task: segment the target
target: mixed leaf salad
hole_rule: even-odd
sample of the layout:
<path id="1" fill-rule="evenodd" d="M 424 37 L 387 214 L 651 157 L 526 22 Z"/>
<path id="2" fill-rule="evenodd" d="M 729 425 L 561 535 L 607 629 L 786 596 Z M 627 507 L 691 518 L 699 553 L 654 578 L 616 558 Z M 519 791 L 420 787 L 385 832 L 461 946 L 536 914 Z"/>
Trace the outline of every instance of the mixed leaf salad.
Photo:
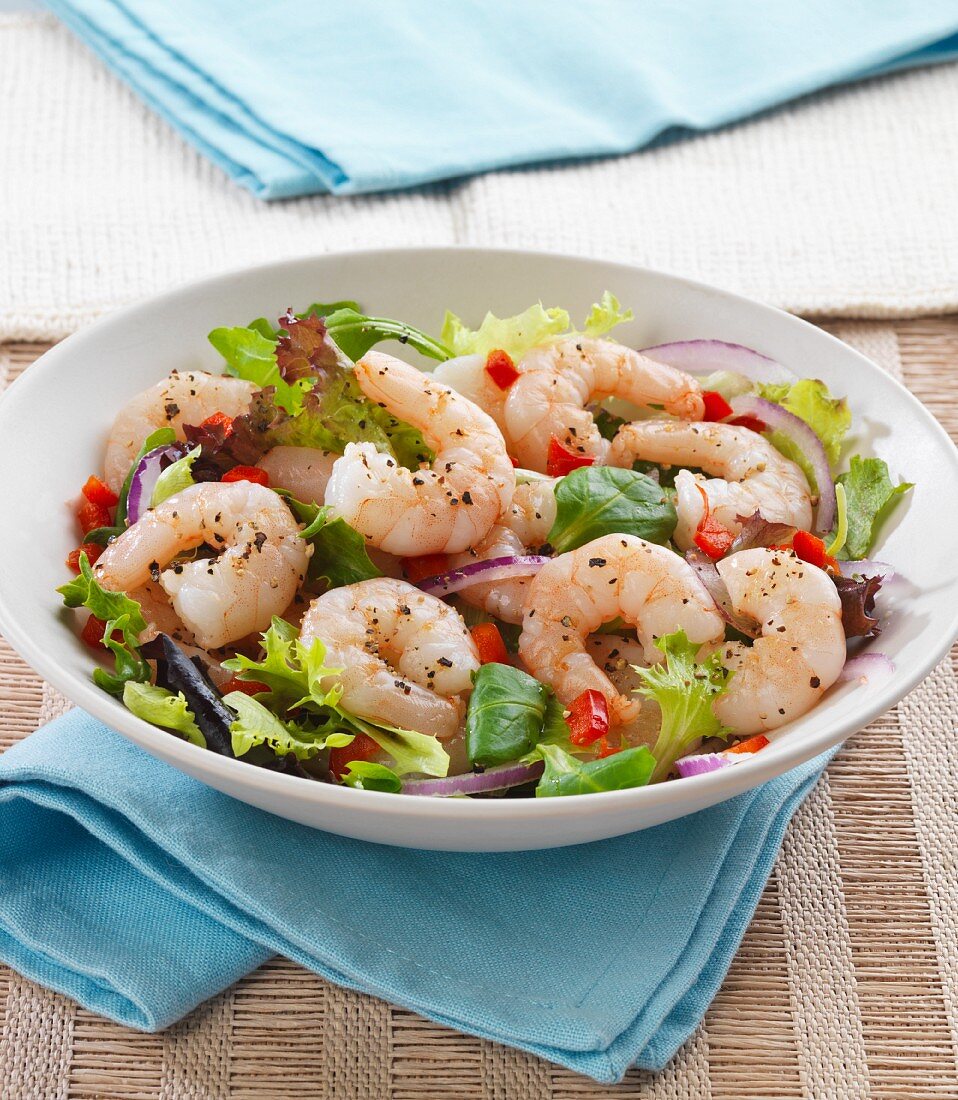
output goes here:
<path id="1" fill-rule="evenodd" d="M 162 426 L 143 440 L 123 483 L 115 489 L 95 475 L 86 482 L 76 516 L 84 538 L 68 563 L 77 575 L 59 589 L 65 606 L 88 611 L 81 637 L 105 659 L 92 679 L 141 719 L 210 751 L 305 778 L 376 791 L 449 797 L 550 797 L 625 789 L 732 765 L 768 743 L 764 736 L 737 737 L 717 719 L 713 706 L 736 674 L 678 630 L 657 638 L 658 662 L 629 664 L 634 692 L 656 720 L 634 735 L 613 724 L 601 693 L 585 690 L 568 705 L 524 667 L 516 652 L 520 628 L 470 606 L 459 597 L 472 585 L 532 576 L 542 564 L 615 533 L 673 549 L 677 518 L 673 467 L 638 461 L 632 469 L 603 465 L 564 446 L 551 447 L 546 471 L 517 470 L 518 481 L 554 478 L 555 518 L 545 540 L 521 556 L 454 568 L 444 555 L 423 555 L 385 564 L 361 533 L 321 500 L 302 500 L 277 485 L 311 550 L 308 571 L 288 618 L 275 616 L 259 637 L 239 639 L 225 650 L 202 652 L 177 629 L 164 629 L 134 592 L 113 591 L 96 575 L 97 558 L 155 509 L 196 484 L 246 481 L 271 485 L 259 461 L 273 448 L 307 448 L 337 457 L 351 444 L 368 443 L 409 471 L 427 467 L 435 456 L 420 431 L 363 394 L 352 365 L 376 345 L 388 340 L 438 363 L 459 356 L 482 356 L 490 378 L 505 392 L 528 350 L 572 333 L 601 338 L 632 316 L 607 292 L 576 329 L 567 311 L 536 304 L 513 318 L 488 315 L 475 330 L 449 312 L 436 338 L 400 321 L 365 314 L 355 301 L 315 303 L 303 312 L 209 333 L 228 375 L 253 384 L 248 410 L 234 417 L 215 410 L 196 423 Z M 758 508 L 733 532 L 705 517 L 686 556 L 729 626 L 727 636 L 750 644 L 758 625 L 733 607 L 715 563 L 746 548 L 786 546 L 834 581 L 848 638 L 871 639 L 881 631 L 876 596 L 893 571 L 869 557 L 885 518 L 911 486 L 894 480 L 884 460 L 853 453 L 852 411 L 819 380 L 794 376 L 781 365 L 747 348 L 708 339 L 645 348 L 644 355 L 699 379 L 707 421 L 738 425 L 760 434 L 803 470 L 817 507 L 814 531 L 767 522 Z M 320 637 L 305 643 L 294 620 L 316 595 L 383 576 L 386 569 L 457 607 L 469 627 L 480 663 L 464 706 L 461 732 L 452 742 L 352 712 L 344 705 L 342 675 Z M 636 413 L 612 398 L 593 405 L 594 420 L 608 440 Z M 873 653 L 847 662 L 848 678 L 885 661 Z M 601 628 L 629 639 L 634 627 L 615 620 Z M 185 555 L 216 555 L 215 544 Z"/>

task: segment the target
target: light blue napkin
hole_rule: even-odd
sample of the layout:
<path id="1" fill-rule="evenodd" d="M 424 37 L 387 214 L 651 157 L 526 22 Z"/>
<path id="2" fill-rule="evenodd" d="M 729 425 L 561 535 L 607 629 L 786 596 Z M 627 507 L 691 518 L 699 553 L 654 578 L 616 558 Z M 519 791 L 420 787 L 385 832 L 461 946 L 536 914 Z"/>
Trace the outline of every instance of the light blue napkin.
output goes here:
<path id="1" fill-rule="evenodd" d="M 696 1028 L 727 970 L 770 872 L 786 824 L 827 761 L 821 757 L 752 792 L 693 816 L 613 841 L 542 852 L 487 855 L 416 852 L 348 840 L 293 824 L 222 795 L 156 760 L 85 714 L 74 710 L 0 756 L 0 958 L 25 974 L 126 1025 L 161 1030 L 277 952 L 339 984 L 371 993 L 459 1029 L 516 1046 L 605 1082 L 618 1081 L 631 1064 L 659 1069 Z"/>
<path id="2" fill-rule="evenodd" d="M 631 0 L 528 0 L 521 4 L 497 0 L 410 0 L 392 5 L 373 0 L 264 0 L 246 5 L 227 0 L 49 0 L 49 6 L 153 107 L 243 186 L 266 199 L 328 191 L 344 194 L 392 189 L 511 165 L 632 151 L 669 129 L 711 129 L 837 82 L 958 56 L 958 10 L 953 0 L 801 0 L 672 0 L 638 4 Z"/>

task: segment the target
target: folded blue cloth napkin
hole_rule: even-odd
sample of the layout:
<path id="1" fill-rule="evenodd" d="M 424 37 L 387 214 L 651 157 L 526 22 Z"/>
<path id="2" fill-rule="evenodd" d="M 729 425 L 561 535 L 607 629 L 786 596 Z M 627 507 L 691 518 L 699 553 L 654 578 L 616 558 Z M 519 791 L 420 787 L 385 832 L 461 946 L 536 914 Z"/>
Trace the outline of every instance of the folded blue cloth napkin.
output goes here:
<path id="1" fill-rule="evenodd" d="M 958 56 L 958 10 L 953 0 L 841 0 L 724 0 L 683 0 L 638 4 L 628 0 L 528 0 L 521 4 L 489 0 L 413 1 L 390 5 L 373 0 L 264 0 L 254 5 L 215 0 L 50 0 L 49 6 L 154 108 L 240 183 L 265 199 L 328 191 L 344 194 L 392 189 L 516 164 L 632 151 L 672 128 L 707 130 L 840 81 Z"/>
<path id="2" fill-rule="evenodd" d="M 220 794 L 158 761 L 79 710 L 45 727 L 0 757 L 0 958 L 25 974 L 124 1024 L 147 1030 L 162 1029 L 278 952 L 336 983 L 375 994 L 453 1027 L 518 1047 L 607 1083 L 620 1079 L 630 1065 L 660 1069 L 694 1030 L 719 986 L 760 897 L 788 821 L 827 761 L 821 757 L 747 794 L 665 826 L 601 843 L 541 852 L 488 855 L 411 851 L 352 841 L 291 823 Z"/>

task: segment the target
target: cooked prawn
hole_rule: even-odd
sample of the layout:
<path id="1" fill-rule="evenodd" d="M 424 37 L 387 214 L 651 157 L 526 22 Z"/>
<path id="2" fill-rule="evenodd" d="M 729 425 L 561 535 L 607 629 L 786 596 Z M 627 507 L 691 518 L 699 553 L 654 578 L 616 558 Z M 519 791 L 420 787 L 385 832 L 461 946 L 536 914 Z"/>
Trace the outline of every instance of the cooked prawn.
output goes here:
<path id="1" fill-rule="evenodd" d="M 190 486 L 155 507 L 108 545 L 94 566 L 95 577 L 106 589 L 129 592 L 153 580 L 166 592 L 180 621 L 194 634 L 197 644 L 206 649 L 216 648 L 267 628 L 273 615 L 282 613 L 303 581 L 312 548 L 299 537 L 299 527 L 283 500 L 273 491 L 255 483 L 243 481 L 226 484 L 202 483 Z M 212 547 L 220 556 L 189 561 L 173 561 L 179 554 L 206 544 Z"/>
<path id="2" fill-rule="evenodd" d="M 681 549 L 691 548 L 698 528 L 705 515 L 706 499 L 709 512 L 726 529 L 738 533 L 744 519 L 759 509 L 766 520 L 808 529 L 812 522 L 812 504 L 808 482 L 799 466 L 785 457 L 761 435 L 747 428 L 723 423 L 691 423 L 657 419 L 622 425 L 611 446 L 609 464 L 630 468 L 637 458 L 664 464 L 695 466 L 714 476 L 707 478 L 683 468 L 675 478 L 678 522 L 673 539 Z"/>
<path id="3" fill-rule="evenodd" d="M 211 375 L 200 371 L 184 373 L 173 371 L 168 378 L 135 396 L 116 416 L 108 440 L 104 466 L 106 480 L 115 492 L 121 486 L 139 449 L 150 434 L 162 427 L 171 427 L 176 431 L 178 439 L 184 440 L 183 426 L 198 424 L 217 411 L 233 418 L 246 412 L 256 388 L 252 383 L 237 378 Z"/>
<path id="4" fill-rule="evenodd" d="M 727 691 L 713 702 L 713 710 L 720 721 L 738 734 L 748 735 L 775 728 L 807 712 L 838 678 L 846 659 L 846 643 L 837 588 L 825 572 L 801 560 L 792 551 L 758 548 L 741 551 L 716 563 L 736 611 L 753 617 L 762 627 L 762 634 L 750 647 L 740 642 L 725 642 L 720 649 L 723 666 L 733 671 Z"/>
<path id="5" fill-rule="evenodd" d="M 668 549 L 631 535 L 609 534 L 550 561 L 530 582 L 518 652 L 532 674 L 554 688 L 561 701 L 569 705 L 584 689 L 598 689 L 606 698 L 613 724 L 625 724 L 639 715 L 640 699 L 623 697 L 588 652 L 585 639 L 603 624 L 619 617 L 634 627 L 648 664 L 663 659 L 653 640 L 682 628 L 694 643 L 716 642 L 724 636 L 724 623 L 708 593 L 685 560 Z"/>
<path id="6" fill-rule="evenodd" d="M 461 552 L 481 541 L 510 506 L 515 485 L 515 473 L 500 432 L 491 418 L 472 402 L 408 364 L 382 353 L 368 352 L 355 366 L 356 376 L 364 395 L 420 430 L 436 456 L 433 467 L 411 471 L 398 465 L 395 459 L 379 452 L 371 443 L 347 444 L 344 455 L 335 462 L 326 490 L 326 502 L 334 512 L 363 534 L 369 544 L 400 556 Z"/>
<path id="7" fill-rule="evenodd" d="M 504 521 L 526 548 L 540 547 L 545 544 L 556 519 L 556 507 L 555 490 L 558 479 L 550 478 L 525 482 L 516 486 L 512 503 Z"/>
<path id="8" fill-rule="evenodd" d="M 276 446 L 269 450 L 256 464 L 267 472 L 271 488 L 288 490 L 298 501 L 324 504 L 326 488 L 335 461 L 339 457 L 337 453 L 309 447 L 295 446 Z"/>
<path id="9" fill-rule="evenodd" d="M 531 349 L 517 365 L 519 375 L 507 392 L 504 414 L 506 440 L 522 467 L 545 471 L 550 440 L 554 438 L 570 451 L 605 461 L 610 443 L 600 434 L 588 404 L 614 395 L 642 408 L 660 407 L 669 414 L 699 421 L 705 412 L 699 385 L 691 376 L 645 357 L 634 350 L 609 340 L 571 336 Z"/>
<path id="10" fill-rule="evenodd" d="M 303 620 L 300 639 L 307 644 L 319 637 L 327 648 L 326 664 L 341 669 L 342 705 L 347 711 L 370 720 L 447 739 L 458 734 L 465 711 L 465 699 L 472 687 L 471 675 L 480 667 L 477 649 L 460 615 L 453 607 L 401 580 L 378 578 L 331 590 L 314 600 Z"/>

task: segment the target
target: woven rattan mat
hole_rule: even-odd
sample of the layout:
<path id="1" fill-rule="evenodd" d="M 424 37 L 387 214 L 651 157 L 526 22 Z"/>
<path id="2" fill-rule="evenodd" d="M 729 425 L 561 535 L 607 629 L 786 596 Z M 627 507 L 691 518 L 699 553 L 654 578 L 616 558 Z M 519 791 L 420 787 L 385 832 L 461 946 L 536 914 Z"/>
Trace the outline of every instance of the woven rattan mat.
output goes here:
<path id="1" fill-rule="evenodd" d="M 771 880 L 729 975 L 697 1034 L 659 1076 L 633 1072 L 621 1086 L 607 1087 L 506 1048 L 455 1033 L 381 1001 L 339 989 L 287 961 L 276 959 L 163 1035 L 143 1035 L 112 1024 L 0 967 L 0 1094 L 5 1100 L 101 1097 L 131 1099 L 321 1097 L 325 1100 L 431 1100 L 435 1098 L 591 1100 L 602 1097 L 719 1100 L 958 1098 L 958 738 L 958 673 L 953 656 L 892 712 L 849 741 L 793 821 Z M 837 323 L 828 327 L 905 381 L 954 434 L 958 434 L 958 318 L 896 323 Z M 0 749 L 61 710 L 65 703 L 0 641 Z M 39 345 L 0 346 L 0 388 L 45 350 Z"/>

